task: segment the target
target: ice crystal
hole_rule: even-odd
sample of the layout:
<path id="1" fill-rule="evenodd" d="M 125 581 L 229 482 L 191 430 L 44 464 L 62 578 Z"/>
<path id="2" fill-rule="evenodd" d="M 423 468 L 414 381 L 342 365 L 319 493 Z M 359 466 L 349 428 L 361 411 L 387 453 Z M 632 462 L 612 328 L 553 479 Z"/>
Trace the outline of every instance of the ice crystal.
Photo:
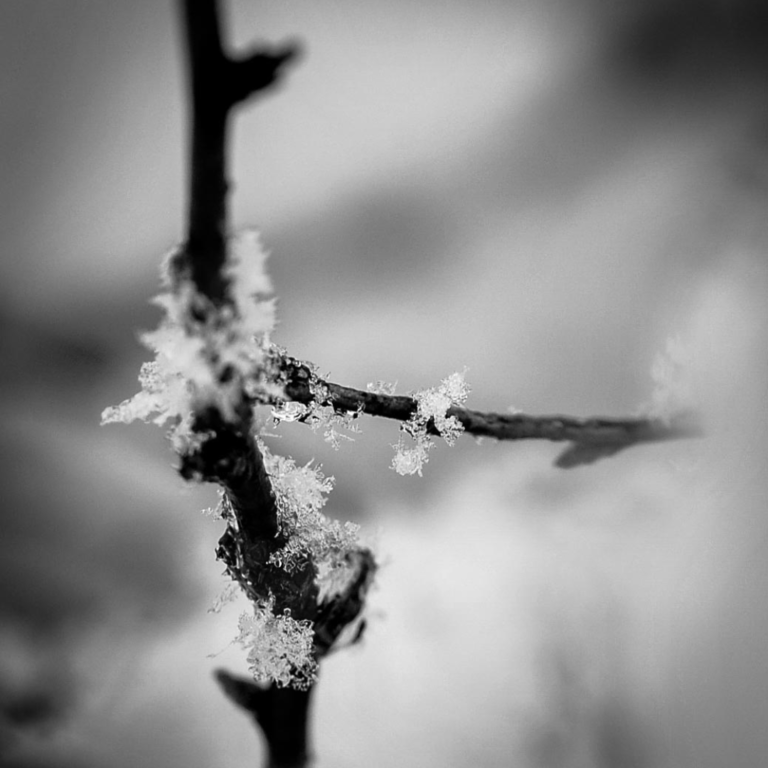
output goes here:
<path id="1" fill-rule="evenodd" d="M 336 412 L 332 405 L 328 404 L 321 405 L 313 402 L 306 420 L 314 432 L 322 429 L 325 442 L 331 445 L 334 450 L 338 450 L 342 440 L 349 441 L 354 441 L 353 437 L 345 432 L 359 433 L 360 430 L 356 420 L 360 412 L 352 412 L 342 413 Z"/>
<path id="2" fill-rule="evenodd" d="M 333 487 L 333 477 L 326 477 L 319 467 L 314 467 L 310 464 L 299 467 L 292 459 L 270 453 L 266 446 L 262 446 L 265 464 L 275 494 L 280 530 L 287 540 L 286 544 L 271 556 L 271 562 L 291 572 L 310 557 L 317 567 L 324 563 L 334 567 L 343 559 L 346 552 L 356 547 L 359 526 L 330 519 L 320 511 L 326 502 L 326 497 Z"/>
<path id="3" fill-rule="evenodd" d="M 138 394 L 119 405 L 108 408 L 102 413 L 102 423 L 140 419 L 169 427 L 169 434 L 177 450 L 187 450 L 206 437 L 192 432 L 192 413 L 213 405 L 227 420 L 234 420 L 244 394 L 255 399 L 270 392 L 273 387 L 264 373 L 265 354 L 275 317 L 274 301 L 268 297 L 272 285 L 265 271 L 266 255 L 255 232 L 247 231 L 229 239 L 225 273 L 229 280 L 229 303 L 217 308 L 199 293 L 189 277 L 170 274 L 179 252 L 172 252 L 166 260 L 164 284 L 172 289 L 156 297 L 154 301 L 164 312 L 157 330 L 141 334 L 141 342 L 155 353 L 155 359 L 142 367 L 139 378 L 142 389 Z"/>
<path id="4" fill-rule="evenodd" d="M 419 436 L 414 446 L 408 447 L 403 439 L 393 446 L 395 449 L 395 454 L 392 460 L 392 467 L 399 475 L 408 475 L 417 474 L 422 477 L 422 470 L 423 466 L 428 460 L 428 451 L 434 446 L 434 442 L 427 437 Z"/>
<path id="5" fill-rule="evenodd" d="M 434 446 L 434 442 L 427 432 L 431 424 L 449 445 L 454 445 L 464 428 L 455 416 L 449 416 L 447 412 L 451 407 L 463 405 L 469 393 L 469 387 L 464 378 L 466 372 L 457 372 L 442 380 L 440 386 L 419 391 L 413 395 L 416 404 L 416 408 L 410 419 L 401 426 L 401 430 L 413 439 L 414 443 L 410 448 L 402 437 L 395 446 L 395 455 L 390 466 L 401 475 L 422 474 L 423 465 L 428 461 L 428 452 Z"/>
<path id="6" fill-rule="evenodd" d="M 290 458 L 272 453 L 265 445 L 261 444 L 266 466 L 275 492 L 287 507 L 298 510 L 319 511 L 327 501 L 326 496 L 333 488 L 334 478 L 323 474 L 320 467 L 312 466 L 312 462 L 300 467 Z"/>
<path id="7" fill-rule="evenodd" d="M 203 514 L 211 517 L 215 520 L 224 520 L 228 522 L 234 521 L 234 514 L 231 503 L 224 490 L 220 488 L 218 492 L 219 500 L 215 507 L 210 507 L 202 510 Z"/>
<path id="8" fill-rule="evenodd" d="M 678 335 L 667 339 L 664 352 L 657 354 L 652 366 L 651 375 L 654 385 L 651 401 L 643 406 L 642 410 L 647 416 L 669 422 L 674 413 L 695 407 L 696 403 L 692 373 L 693 355 Z"/>
<path id="9" fill-rule="evenodd" d="M 242 325 L 256 333 L 268 332 L 274 325 L 274 301 L 264 299 L 272 294 L 273 288 L 271 280 L 266 269 L 266 262 L 269 255 L 261 243 L 259 233 L 252 229 L 243 231 L 230 240 L 225 274 L 230 282 L 229 292 L 238 311 Z"/>
<path id="10" fill-rule="evenodd" d="M 445 393 L 450 399 L 452 404 L 457 405 L 463 405 L 465 402 L 470 392 L 470 388 L 465 379 L 466 369 L 462 373 L 455 372 L 442 381 L 441 385 L 438 389 Z"/>
<path id="11" fill-rule="evenodd" d="M 309 412 L 309 408 L 305 405 L 301 403 L 293 401 L 282 401 L 271 410 L 271 415 L 276 425 L 282 422 L 293 422 L 304 419 Z"/>
<path id="12" fill-rule="evenodd" d="M 253 615 L 242 614 L 239 621 L 239 634 L 235 641 L 248 651 L 247 661 L 254 679 L 263 683 L 273 682 L 279 687 L 291 687 L 302 690 L 308 689 L 317 678 L 317 663 L 313 653 L 313 641 L 314 637 L 312 623 L 307 620 L 296 621 L 287 609 L 280 615 L 274 614 L 274 597 L 265 602 L 255 606 Z"/>
<path id="13" fill-rule="evenodd" d="M 388 383 L 382 380 L 378 380 L 375 382 L 369 382 L 367 385 L 367 390 L 372 393 L 389 396 L 393 396 L 396 391 L 396 383 Z"/>
<path id="14" fill-rule="evenodd" d="M 212 603 L 208 610 L 209 613 L 220 613 L 224 607 L 236 600 L 241 593 L 241 589 L 239 584 L 233 581 L 229 581 Z"/>
<path id="15" fill-rule="evenodd" d="M 335 450 L 339 449 L 342 440 L 355 441 L 350 435 L 344 432 L 359 433 L 359 427 L 356 421 L 362 408 L 351 412 L 337 412 L 333 405 L 330 388 L 318 374 L 314 367 L 310 366 L 312 373 L 309 386 L 313 398 L 309 406 L 308 412 L 304 420 L 315 432 L 322 429 L 325 442 L 331 445 Z M 323 378 L 329 378 L 329 374 Z"/>
<path id="16" fill-rule="evenodd" d="M 271 414 L 275 423 L 300 421 L 316 432 L 322 430 L 325 442 L 338 451 L 342 441 L 354 441 L 349 433 L 359 433 L 360 429 L 356 421 L 362 409 L 362 405 L 357 411 L 345 412 L 337 412 L 333 405 L 330 391 L 328 387 L 317 374 L 313 366 L 303 363 L 311 372 L 309 387 L 312 399 L 308 405 L 293 401 L 281 402 L 273 409 Z"/>

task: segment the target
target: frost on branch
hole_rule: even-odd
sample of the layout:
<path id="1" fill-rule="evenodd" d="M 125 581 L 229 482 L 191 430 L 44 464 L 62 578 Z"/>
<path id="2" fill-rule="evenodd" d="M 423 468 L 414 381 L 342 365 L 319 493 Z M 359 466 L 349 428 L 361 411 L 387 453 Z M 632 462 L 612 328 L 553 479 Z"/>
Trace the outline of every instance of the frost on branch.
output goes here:
<path id="1" fill-rule="evenodd" d="M 235 601 L 240 594 L 240 587 L 235 581 L 229 581 L 225 586 L 217 597 L 213 601 L 208 610 L 209 613 L 220 613 L 224 607 Z"/>
<path id="2" fill-rule="evenodd" d="M 242 614 L 239 621 L 239 634 L 235 641 L 248 651 L 249 668 L 255 680 L 262 683 L 274 682 L 278 687 L 291 687 L 305 691 L 316 681 L 317 665 L 313 649 L 314 636 L 312 622 L 305 620 L 298 621 L 292 618 L 288 609 L 281 615 L 274 614 L 274 598 L 255 606 L 253 615 Z"/>
<path id="3" fill-rule="evenodd" d="M 256 680 L 307 689 L 315 679 L 318 658 L 329 651 L 346 625 L 358 618 L 364 606 L 364 595 L 376 566 L 372 554 L 358 544 L 358 526 L 329 520 L 321 511 L 334 480 L 310 464 L 299 468 L 291 459 L 275 456 L 254 435 L 253 406 L 275 403 L 274 420 L 299 420 L 326 431 L 326 439 L 338 442 L 337 426 L 353 427 L 357 413 L 335 414 L 326 385 L 314 374 L 307 374 L 313 400 L 307 405 L 285 403 L 285 378 L 281 374 L 284 352 L 268 340 L 274 324 L 274 303 L 265 266 L 266 255 L 254 233 L 248 232 L 229 239 L 224 275 L 228 289 L 220 303 L 214 303 L 196 289 L 183 250 L 172 253 L 165 262 L 164 292 L 154 300 L 165 311 L 157 330 L 141 335 L 142 342 L 155 353 L 155 359 L 141 366 L 141 390 L 136 396 L 103 412 L 102 423 L 142 419 L 167 426 L 176 452 L 202 461 L 206 448 L 216 445 L 217 461 L 234 468 L 224 481 L 215 473 L 186 474 L 222 482 L 221 499 L 213 515 L 227 524 L 216 551 L 233 583 L 212 608 L 219 611 L 240 587 L 256 608 L 254 615 L 241 618 L 238 642 L 248 648 L 251 669 Z M 260 527 L 262 513 L 268 524 Z"/>
<path id="4" fill-rule="evenodd" d="M 463 430 L 461 423 L 446 412 L 453 406 L 460 406 L 464 404 L 468 396 L 470 389 L 464 378 L 466 372 L 454 373 L 442 381 L 439 386 L 416 392 L 413 396 L 417 406 L 410 419 L 401 426 L 401 431 L 413 438 L 414 444 L 409 447 L 402 436 L 394 447 L 396 452 L 391 465 L 393 469 L 401 475 L 422 474 L 422 467 L 428 460 L 428 453 L 434 446 L 434 442 L 428 433 L 428 429 L 432 424 L 449 446 L 453 446 Z"/>
<path id="5" fill-rule="evenodd" d="M 176 272 L 178 251 L 170 253 L 163 268 L 163 284 L 168 290 L 153 300 L 164 312 L 157 330 L 141 334 L 141 342 L 155 353 L 155 359 L 143 365 L 140 374 L 141 391 L 118 406 L 107 408 L 102 415 L 102 423 L 129 422 L 138 419 L 169 426 L 169 435 L 177 451 L 183 452 L 198 444 L 205 437 L 192 432 L 192 414 L 213 406 L 227 421 L 236 422 L 244 393 L 254 401 L 272 395 L 275 389 L 266 373 L 266 351 L 275 319 L 274 301 L 270 296 L 273 287 L 265 269 L 266 254 L 255 231 L 246 231 L 229 239 L 225 274 L 229 283 L 230 302 L 218 307 L 198 292 L 188 274 Z"/>
<path id="6" fill-rule="evenodd" d="M 340 412 L 335 409 L 329 387 L 319 375 L 316 367 L 309 362 L 301 362 L 288 357 L 285 351 L 275 346 L 272 352 L 282 358 L 279 364 L 284 365 L 287 360 L 304 368 L 309 374 L 307 386 L 312 399 L 306 404 L 293 401 L 279 400 L 271 413 L 276 425 L 282 422 L 293 422 L 298 421 L 309 426 L 315 432 L 322 430 L 324 439 L 334 450 L 338 450 L 342 440 L 351 441 L 355 439 L 346 433 L 360 433 L 357 420 L 362 411 L 362 404 L 357 410 Z"/>
<path id="7" fill-rule="evenodd" d="M 270 556 L 271 562 L 290 572 L 310 559 L 326 579 L 334 580 L 334 571 L 343 566 L 347 552 L 357 549 L 359 526 L 349 522 L 343 524 L 324 515 L 321 510 L 325 503 L 327 494 L 332 490 L 334 477 L 324 477 L 320 469 L 309 464 L 299 468 L 292 459 L 272 454 L 262 443 L 261 448 L 276 500 L 278 512 L 280 532 L 287 540 L 285 545 Z"/>
<path id="8" fill-rule="evenodd" d="M 386 382 L 382 380 L 378 380 L 375 382 L 368 382 L 366 389 L 371 393 L 389 396 L 395 395 L 396 389 L 396 382 L 394 383 Z"/>

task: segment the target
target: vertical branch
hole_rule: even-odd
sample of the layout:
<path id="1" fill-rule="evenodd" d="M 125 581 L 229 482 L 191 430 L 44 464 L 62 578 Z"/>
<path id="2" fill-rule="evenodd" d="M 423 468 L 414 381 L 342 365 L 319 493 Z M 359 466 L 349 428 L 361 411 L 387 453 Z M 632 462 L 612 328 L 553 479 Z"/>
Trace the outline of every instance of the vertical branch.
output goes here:
<path id="1" fill-rule="evenodd" d="M 278 52 L 257 52 L 243 59 L 230 59 L 223 49 L 217 0 L 180 0 L 188 65 L 191 128 L 188 212 L 185 245 L 173 266 L 178 272 L 191 278 L 199 294 L 207 298 L 213 307 L 220 307 L 228 302 L 225 274 L 227 222 L 227 133 L 230 110 L 240 101 L 274 83 L 282 66 L 296 54 L 292 45 Z M 273 497 L 260 452 L 251 434 L 250 413 L 243 394 L 239 423 L 233 425 L 212 409 L 196 415 L 196 430 L 213 434 L 194 454 L 182 457 L 182 474 L 219 482 L 228 490 L 235 512 L 242 512 L 241 531 L 275 535 L 276 531 L 276 511 Z"/>
<path id="2" fill-rule="evenodd" d="M 238 103 L 254 93 L 266 89 L 276 81 L 283 66 L 298 54 L 295 44 L 271 51 L 257 51 L 242 59 L 229 58 L 222 47 L 219 7 L 216 0 L 181 0 L 187 50 L 189 88 L 191 95 L 191 121 L 190 172 L 186 248 L 186 262 L 198 291 L 218 306 L 226 301 L 226 281 L 222 273 L 226 252 L 227 213 L 226 204 L 228 189 L 226 147 L 229 111 Z"/>
<path id="3" fill-rule="evenodd" d="M 266 88 L 276 80 L 280 68 L 297 53 L 292 45 L 276 52 L 255 52 L 242 59 L 229 58 L 222 47 L 218 1 L 214 0 L 180 0 L 187 51 L 191 128 L 188 212 L 185 245 L 173 266 L 178 276 L 191 279 L 200 295 L 208 299 L 213 312 L 229 303 L 227 280 L 225 276 L 227 221 L 227 128 L 231 108 L 255 92 Z M 236 423 L 229 422 L 216 408 L 208 407 L 195 415 L 195 430 L 207 436 L 199 448 L 182 457 L 181 473 L 220 483 L 227 491 L 237 522 L 237 530 L 228 527 L 217 552 L 252 598 L 262 597 L 265 589 L 274 595 L 276 611 L 290 610 L 298 617 L 316 613 L 315 569 L 311 562 L 290 577 L 269 564 L 269 555 L 284 542 L 279 536 L 276 502 L 260 450 L 252 434 L 250 412 L 244 392 Z M 267 742 L 270 768 L 300 768 L 308 763 L 307 733 L 310 692 L 270 687 L 263 689 L 253 683 L 218 674 L 226 694 L 254 716 Z M 206 321 L 209 309 L 201 308 L 202 315 L 189 321 Z"/>
<path id="4" fill-rule="evenodd" d="M 280 689 L 273 685 L 268 688 L 261 688 L 252 681 L 229 673 L 223 670 L 217 670 L 216 677 L 225 694 L 235 703 L 251 715 L 264 733 L 271 748 L 266 768 L 302 768 L 309 763 L 310 757 L 307 733 L 312 689 L 305 691 L 299 691 L 288 688 Z"/>
<path id="5" fill-rule="evenodd" d="M 182 0 L 187 46 L 188 76 L 191 95 L 191 116 L 190 171 L 186 245 L 185 251 L 192 278 L 199 292 L 207 297 L 217 306 L 225 300 L 226 285 L 222 273 L 225 257 L 225 235 L 227 227 L 226 135 L 229 111 L 232 105 L 226 98 L 226 89 L 223 85 L 226 69 L 226 59 L 222 50 L 218 4 L 212 0 Z"/>

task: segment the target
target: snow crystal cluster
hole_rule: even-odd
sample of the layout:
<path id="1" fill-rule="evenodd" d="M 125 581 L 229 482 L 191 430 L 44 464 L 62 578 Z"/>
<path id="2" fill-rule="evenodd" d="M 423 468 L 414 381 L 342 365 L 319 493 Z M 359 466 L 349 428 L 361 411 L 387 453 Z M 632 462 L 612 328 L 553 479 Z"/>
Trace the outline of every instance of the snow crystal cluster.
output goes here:
<path id="1" fill-rule="evenodd" d="M 271 556 L 271 561 L 290 573 L 309 559 L 328 576 L 335 568 L 343 565 L 345 553 L 358 547 L 359 526 L 349 522 L 343 524 L 324 515 L 321 510 L 326 502 L 326 497 L 333 487 L 334 477 L 325 477 L 320 469 L 311 465 L 297 466 L 291 458 L 272 454 L 266 447 L 262 446 L 265 464 L 276 497 L 280 532 L 287 540 L 285 545 Z"/>
<path id="2" fill-rule="evenodd" d="M 247 231 L 230 238 L 225 276 L 229 279 L 231 303 L 215 308 L 207 298 L 199 293 L 190 279 L 180 280 L 169 274 L 177 251 L 170 253 L 163 267 L 163 284 L 168 290 L 155 298 L 153 302 L 163 309 L 164 315 L 157 330 L 141 334 L 141 342 L 155 353 L 155 359 L 142 365 L 139 379 L 142 388 L 135 396 L 102 412 L 102 423 L 129 422 L 139 419 L 168 427 L 170 438 L 176 450 L 182 452 L 195 447 L 203 437 L 192 430 L 193 413 L 212 405 L 229 421 L 235 421 L 243 392 L 255 398 L 274 387 L 263 374 L 265 356 L 275 319 L 275 302 L 271 297 L 272 285 L 265 268 L 267 255 L 260 243 L 257 232 Z"/>
<path id="3" fill-rule="evenodd" d="M 272 454 L 264 444 L 259 443 L 277 502 L 279 530 L 286 543 L 270 555 L 269 563 L 290 573 L 311 561 L 317 571 L 318 600 L 322 602 L 343 592 L 357 575 L 349 566 L 347 554 L 359 548 L 358 525 L 330 520 L 321 510 L 333 485 L 333 478 L 325 476 L 320 469 L 309 464 L 300 467 L 290 458 Z M 236 642 L 248 651 L 249 668 L 255 679 L 261 682 L 302 689 L 308 688 L 316 679 L 317 663 L 314 653 L 312 621 L 294 619 L 287 609 L 281 614 L 275 612 L 274 597 L 270 594 L 268 600 L 255 604 L 253 614 L 241 614 Z M 225 519 L 231 516 L 226 510 L 221 514 Z M 221 500 L 226 508 L 227 502 L 225 495 Z"/>
<path id="4" fill-rule="evenodd" d="M 255 680 L 266 683 L 273 682 L 279 687 L 291 687 L 301 690 L 307 690 L 317 678 L 317 663 L 313 653 L 314 632 L 312 621 L 292 619 L 288 608 L 280 615 L 274 613 L 274 598 L 264 603 L 255 606 L 253 614 L 242 614 L 239 621 L 239 634 L 234 641 L 248 651 L 249 669 Z"/>
<path id="5" fill-rule="evenodd" d="M 330 445 L 335 450 L 339 449 L 342 441 L 351 441 L 355 439 L 346 433 L 359 433 L 360 429 L 356 421 L 361 411 L 341 413 L 336 411 L 331 402 L 330 393 L 313 370 L 313 381 L 309 384 L 313 397 L 309 405 L 292 401 L 281 402 L 272 411 L 272 417 L 276 423 L 301 421 L 315 432 L 322 430 L 324 441 Z"/>
<path id="6" fill-rule="evenodd" d="M 394 447 L 395 451 L 391 466 L 400 475 L 422 474 L 423 465 L 427 462 L 429 452 L 434 446 L 434 442 L 427 431 L 431 423 L 448 445 L 454 445 L 463 430 L 461 423 L 453 416 L 449 416 L 447 412 L 451 407 L 464 405 L 470 390 L 465 380 L 466 371 L 453 373 L 441 382 L 440 386 L 419 391 L 413 395 L 417 407 L 409 420 L 402 425 L 401 431 L 412 438 L 413 443 L 408 445 L 402 436 Z"/>

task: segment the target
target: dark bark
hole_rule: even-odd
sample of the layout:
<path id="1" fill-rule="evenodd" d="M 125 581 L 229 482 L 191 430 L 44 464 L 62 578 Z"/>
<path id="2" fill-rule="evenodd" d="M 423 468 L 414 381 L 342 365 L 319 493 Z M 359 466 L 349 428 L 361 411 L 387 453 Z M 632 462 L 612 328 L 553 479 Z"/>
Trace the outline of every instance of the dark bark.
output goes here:
<path id="1" fill-rule="evenodd" d="M 283 65 L 297 53 L 293 46 L 276 51 L 256 51 L 238 61 L 227 56 L 222 46 L 218 3 L 214 0 L 182 0 L 191 102 L 190 172 L 186 242 L 174 261 L 172 279 L 190 277 L 200 295 L 209 302 L 193 309 L 203 315 L 190 318 L 190 323 L 205 321 L 205 313 L 216 310 L 229 302 L 227 281 L 224 275 L 227 233 L 227 134 L 230 111 L 239 102 L 274 83 Z M 217 553 L 252 601 L 274 597 L 276 613 L 288 608 L 296 619 L 313 618 L 318 606 L 313 563 L 290 574 L 269 564 L 269 556 L 286 542 L 278 535 L 277 507 L 263 459 L 252 433 L 250 410 L 243 392 L 236 423 L 230 422 L 213 407 L 195 415 L 195 429 L 205 438 L 200 447 L 181 457 L 181 475 L 219 483 L 225 489 L 235 518 L 221 539 Z M 218 677 L 228 696 L 252 714 L 266 738 L 270 768 L 301 768 L 309 759 L 307 740 L 310 691 L 260 687 L 250 681 L 237 679 L 221 671 Z"/>
<path id="2" fill-rule="evenodd" d="M 296 690 L 289 688 L 280 688 L 273 684 L 263 688 L 247 678 L 235 676 L 223 670 L 218 670 L 216 674 L 217 680 L 228 697 L 241 708 L 250 714 L 263 733 L 268 749 L 267 768 L 304 768 L 311 760 L 308 730 L 312 689 Z"/>
<path id="3" fill-rule="evenodd" d="M 199 292 L 217 306 L 226 301 L 226 281 L 222 273 L 226 255 L 227 214 L 226 205 L 228 188 L 226 155 L 228 120 L 230 110 L 243 99 L 274 84 L 281 70 L 298 52 L 297 46 L 291 45 L 271 51 L 259 50 L 240 60 L 228 58 L 222 46 L 218 3 L 213 0 L 182 0 L 191 102 L 191 118 L 190 171 L 186 247 L 186 265 Z"/>

